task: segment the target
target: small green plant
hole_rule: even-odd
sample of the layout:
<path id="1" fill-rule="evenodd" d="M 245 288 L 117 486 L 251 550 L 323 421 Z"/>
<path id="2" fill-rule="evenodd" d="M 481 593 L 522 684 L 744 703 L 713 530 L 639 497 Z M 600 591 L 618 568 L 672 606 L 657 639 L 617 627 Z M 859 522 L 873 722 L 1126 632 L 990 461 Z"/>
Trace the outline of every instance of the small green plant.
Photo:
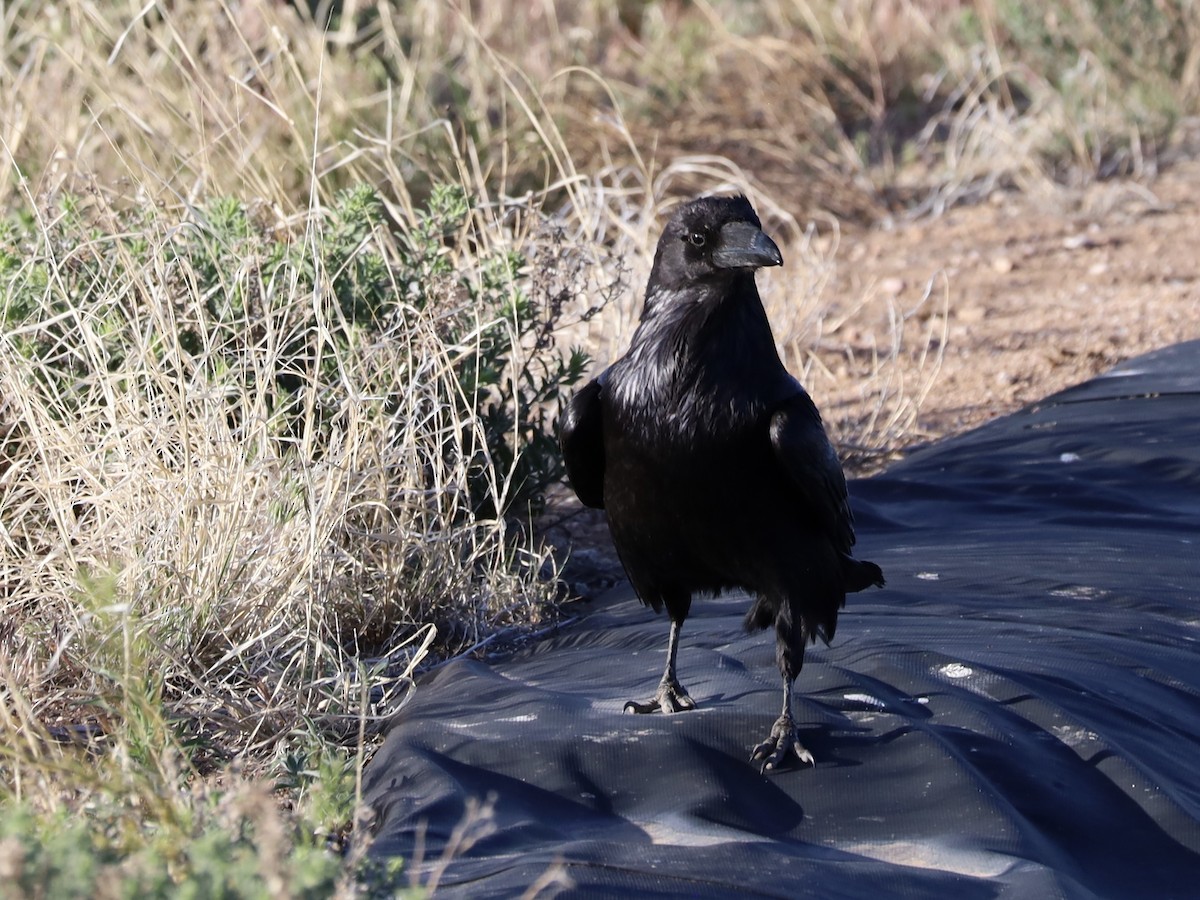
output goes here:
<path id="1" fill-rule="evenodd" d="M 116 793 L 93 793 L 86 809 L 77 814 L 38 814 L 26 803 L 0 799 L 0 870 L 5 880 L 4 896 L 16 898 L 204 898 L 326 898 L 352 894 L 355 887 L 401 895 L 400 867 L 364 864 L 331 846 L 327 831 L 299 803 L 289 815 L 280 810 L 279 801 L 288 795 L 271 794 L 257 781 L 236 781 L 228 787 L 178 784 L 167 816 L 128 807 Z"/>
<path id="2" fill-rule="evenodd" d="M 201 769 L 183 719 L 165 700 L 162 679 L 155 675 L 150 627 L 133 610 L 116 601 L 119 578 L 114 572 L 80 577 L 80 601 L 90 610 L 88 646 L 79 648 L 105 683 L 94 696 L 75 699 L 76 712 L 86 710 L 92 727 L 48 729 L 27 713 L 20 687 L 5 679 L 0 689 L 16 711 L 0 710 L 2 725 L 19 738 L 0 746 L 0 875 L 4 897 L 25 898 L 313 898 L 360 895 L 415 896 L 401 879 L 402 866 L 366 861 L 363 840 L 352 850 L 345 839 L 355 823 L 362 753 L 334 745 L 314 729 L 296 728 L 278 747 L 280 778 L 244 775 L 228 767 Z"/>

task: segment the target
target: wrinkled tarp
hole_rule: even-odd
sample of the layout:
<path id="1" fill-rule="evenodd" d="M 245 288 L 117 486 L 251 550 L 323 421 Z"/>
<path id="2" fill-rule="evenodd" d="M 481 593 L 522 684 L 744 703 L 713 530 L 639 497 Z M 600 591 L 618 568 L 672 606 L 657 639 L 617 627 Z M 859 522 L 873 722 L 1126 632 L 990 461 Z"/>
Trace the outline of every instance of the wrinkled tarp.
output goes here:
<path id="1" fill-rule="evenodd" d="M 700 708 L 677 715 L 623 715 L 625 700 L 650 696 L 662 672 L 668 624 L 620 588 L 568 628 L 497 663 L 458 661 L 431 674 L 401 714 L 367 772 L 367 798 L 379 813 L 374 855 L 437 858 L 471 798 L 495 797 L 497 832 L 448 865 L 441 882 L 447 893 L 473 897 L 518 895 L 555 862 L 562 862 L 581 896 L 804 897 L 1198 897 L 1200 887 L 1200 340 L 1153 353 L 983 428 L 923 449 L 880 476 L 851 484 L 862 557 L 882 564 L 889 586 L 849 597 L 833 646 L 812 648 L 796 688 L 800 736 L 818 763 L 763 776 L 746 760 L 778 714 L 781 693 L 771 633 L 743 634 L 744 596 L 697 601 L 683 631 L 679 675 Z"/>

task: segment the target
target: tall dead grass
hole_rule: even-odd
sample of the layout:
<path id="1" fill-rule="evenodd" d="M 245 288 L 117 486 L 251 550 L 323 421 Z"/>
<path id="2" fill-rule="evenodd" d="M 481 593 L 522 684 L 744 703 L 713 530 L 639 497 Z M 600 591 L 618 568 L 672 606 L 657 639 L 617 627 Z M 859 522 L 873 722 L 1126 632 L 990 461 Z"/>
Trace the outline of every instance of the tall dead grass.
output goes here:
<path id="1" fill-rule="evenodd" d="M 462 27 L 444 53 L 472 52 L 475 82 L 512 118 L 476 132 L 442 113 L 454 84 L 439 98 L 429 81 L 448 65 L 423 44 L 401 53 L 396 34 L 386 76 L 373 52 L 341 50 L 294 10 L 270 3 L 183 8 L 78 2 L 5 6 L 0 97 L 0 207 L 21 226 L 3 233 L 0 500 L 0 715 L 13 740 L 0 749 L 0 796 L 46 816 L 70 808 L 137 834 L 197 838 L 210 799 L 185 788 L 237 756 L 252 771 L 272 774 L 307 741 L 355 747 L 358 772 L 379 726 L 400 708 L 428 651 L 456 652 L 507 629 L 527 630 L 552 613 L 554 562 L 528 534 L 502 518 L 481 518 L 470 497 L 468 461 L 484 442 L 481 421 L 448 401 L 468 388 L 457 381 L 464 357 L 486 359 L 489 322 L 449 343 L 442 317 L 467 301 L 457 281 L 389 285 L 393 297 L 423 293 L 365 343 L 332 301 L 334 273 L 321 270 L 333 199 L 344 186 L 372 183 L 385 199 L 390 223 L 364 237 L 390 259 L 403 254 L 433 185 L 459 185 L 475 198 L 463 233 L 445 236 L 445 268 L 482 285 L 486 260 L 576 245 L 578 262 L 560 274 L 567 308 L 593 305 L 613 213 L 604 195 L 575 170 L 538 92 Z M 264 285 L 265 260 L 248 258 L 220 273 L 216 299 L 273 295 L 270 309 L 216 324 L 205 313 L 215 300 L 180 248 L 221 196 L 241 198 L 314 279 Z M 297 344 L 314 356 L 307 371 L 333 370 L 330 382 L 308 384 L 298 427 L 283 441 L 270 397 Z M 36 825 L 4 858 L 26 873 L 38 845 Z M 487 487 L 494 509 L 504 508 L 513 471 L 499 466 Z M 419 3 L 409 24 L 433 33 L 445 10 Z M 552 223 L 545 205 L 551 195 L 572 212 Z"/>
<path id="2" fill-rule="evenodd" d="M 504 520 L 480 521 L 468 510 L 463 471 L 440 467 L 481 443 L 477 421 L 458 418 L 442 399 L 458 391 L 453 362 L 473 348 L 446 345 L 437 310 L 463 302 L 457 295 L 405 313 L 374 344 L 333 362 L 339 381 L 311 389 L 337 392 L 336 431 L 322 434 L 312 417 L 288 447 L 272 436 L 271 380 L 296 340 L 333 354 L 331 334 L 347 328 L 320 294 L 331 289 L 324 272 L 313 295 L 297 284 L 271 285 L 285 313 L 242 323 L 251 334 L 239 372 L 224 371 L 229 334 L 205 325 L 206 302 L 179 253 L 180 233 L 208 197 L 230 195 L 253 200 L 264 220 L 318 267 L 327 209 L 341 186 L 363 182 L 380 185 L 399 237 L 413 228 L 422 195 L 435 183 L 463 184 L 475 198 L 469 232 L 446 245 L 455 268 L 549 239 L 541 204 L 551 190 L 574 210 L 560 225 L 587 251 L 610 226 L 604 199 L 574 170 L 538 94 L 480 42 L 465 18 L 444 42 L 445 7 L 418 3 L 406 25 L 429 40 L 406 53 L 384 19 L 374 37 L 388 52 L 341 50 L 293 9 L 273 4 L 218 4 L 215 16 L 182 9 L 70 2 L 45 11 L 38 3 L 7 7 L 0 99 L 0 204 L 31 218 L 34 244 L 13 248 L 10 284 L 40 278 L 49 316 L 7 313 L 0 368 L 6 435 L 2 478 L 5 648 L 8 686 L 69 717 L 67 699 L 103 694 L 114 667 L 103 659 L 110 636 L 131 630 L 147 639 L 148 663 L 178 708 L 194 711 L 199 728 L 231 752 L 267 746 L 303 719 L 348 734 L 394 710 L 436 624 L 446 647 L 469 646 L 498 628 L 539 621 L 552 592 L 545 553 L 514 538 Z M 444 62 L 423 59 L 431 53 L 471 53 L 471 86 L 514 107 L 503 134 L 467 135 L 439 114 L 431 84 Z M 483 156 L 509 145 L 548 159 L 538 192 L 514 198 Z M 103 232 L 140 207 L 149 250 L 135 259 Z M 220 290 L 231 297 L 260 291 L 261 261 L 250 259 L 222 276 Z M 91 303 L 69 295 L 67 269 L 95 265 Z M 56 228 L 64 197 L 94 230 L 63 235 Z M 289 309 L 317 311 L 316 333 L 298 335 Z M 491 487 L 499 509 L 508 486 L 501 475 Z M 87 374 L 64 390 L 63 367 Z M 184 344 L 183 332 L 200 328 L 200 347 Z M 22 342 L 59 342 L 33 355 Z M 122 330 L 118 358 L 110 347 L 114 329 Z M 380 232 L 368 239 L 393 243 L 398 236 Z M 400 68 L 383 76 L 381 58 Z M 520 175 L 535 167 L 513 160 Z"/>

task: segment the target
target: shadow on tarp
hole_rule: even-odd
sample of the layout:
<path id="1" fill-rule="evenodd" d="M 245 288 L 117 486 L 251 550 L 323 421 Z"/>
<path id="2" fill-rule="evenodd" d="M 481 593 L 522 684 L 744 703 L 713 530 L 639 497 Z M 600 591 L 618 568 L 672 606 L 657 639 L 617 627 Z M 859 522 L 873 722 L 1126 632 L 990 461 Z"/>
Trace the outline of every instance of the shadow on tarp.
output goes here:
<path id="1" fill-rule="evenodd" d="M 862 555 L 883 565 L 889 587 L 851 597 L 832 648 L 814 648 L 798 682 L 797 715 L 817 766 L 762 776 L 746 760 L 779 711 L 780 691 L 770 634 L 743 634 L 744 596 L 697 601 L 683 633 L 679 673 L 701 708 L 675 716 L 623 716 L 623 701 L 649 695 L 661 674 L 668 626 L 622 588 L 592 606 L 582 620 L 523 652 L 494 663 L 457 661 L 430 675 L 404 710 L 367 771 L 367 799 L 379 811 L 373 855 L 411 857 L 422 839 L 426 859 L 437 858 L 472 798 L 495 797 L 497 832 L 448 865 L 442 890 L 469 897 L 517 896 L 554 863 L 561 861 L 580 895 L 726 897 L 1200 897 L 1200 340 L 1154 353 L 983 428 L 919 451 L 881 476 L 852 484 Z"/>

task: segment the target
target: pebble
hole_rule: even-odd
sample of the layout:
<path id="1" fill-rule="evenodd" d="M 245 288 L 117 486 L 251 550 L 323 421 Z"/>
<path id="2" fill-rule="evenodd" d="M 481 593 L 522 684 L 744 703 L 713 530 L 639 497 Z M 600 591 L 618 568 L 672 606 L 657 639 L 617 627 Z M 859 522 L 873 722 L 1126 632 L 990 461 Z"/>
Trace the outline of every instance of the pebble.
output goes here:
<path id="1" fill-rule="evenodd" d="M 1099 244 L 1093 237 L 1085 233 L 1081 233 L 1065 238 L 1062 243 L 1063 248 L 1070 251 L 1095 247 Z"/>

